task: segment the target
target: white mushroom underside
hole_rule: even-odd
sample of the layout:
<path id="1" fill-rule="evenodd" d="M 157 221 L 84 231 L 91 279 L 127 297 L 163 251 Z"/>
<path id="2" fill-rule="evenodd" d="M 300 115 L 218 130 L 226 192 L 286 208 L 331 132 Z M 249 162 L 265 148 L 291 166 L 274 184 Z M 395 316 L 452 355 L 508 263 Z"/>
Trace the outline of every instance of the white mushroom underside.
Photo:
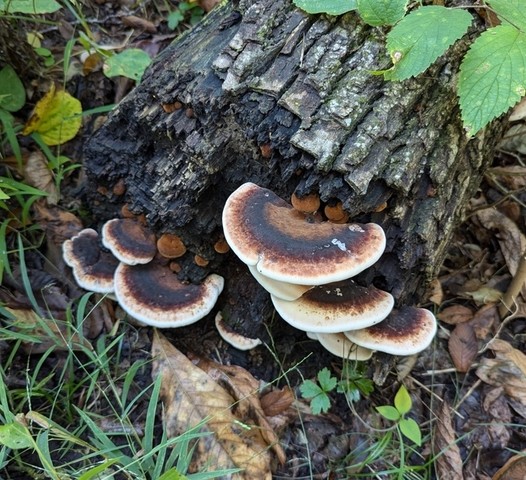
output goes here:
<path id="1" fill-rule="evenodd" d="M 297 299 L 303 295 L 304 293 L 313 288 L 313 286 L 307 285 L 301 285 L 278 281 L 265 276 L 257 270 L 256 266 L 248 265 L 249 271 L 259 284 L 269 293 L 277 297 L 287 301 L 292 301 Z"/>

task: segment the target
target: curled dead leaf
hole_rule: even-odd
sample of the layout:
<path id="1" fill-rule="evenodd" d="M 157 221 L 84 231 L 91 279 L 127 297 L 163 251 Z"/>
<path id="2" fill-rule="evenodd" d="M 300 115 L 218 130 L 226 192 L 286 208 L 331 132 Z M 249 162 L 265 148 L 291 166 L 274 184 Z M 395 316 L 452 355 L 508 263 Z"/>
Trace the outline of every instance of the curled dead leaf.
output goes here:
<path id="1" fill-rule="evenodd" d="M 260 400 L 262 408 L 266 416 L 275 416 L 287 410 L 293 403 L 295 398 L 291 389 L 286 387 L 282 389 L 273 390 L 263 395 Z"/>
<path id="2" fill-rule="evenodd" d="M 476 336 L 471 325 L 464 323 L 459 323 L 452 332 L 449 339 L 448 347 L 451 357 L 456 368 L 460 372 L 467 372 L 478 354 L 478 344 Z"/>
<path id="3" fill-rule="evenodd" d="M 24 176 L 28 184 L 47 193 L 46 202 L 50 205 L 57 205 L 59 197 L 54 181 L 52 173 L 48 166 L 48 161 L 40 149 L 28 155 L 24 168 Z"/>
<path id="4" fill-rule="evenodd" d="M 473 318 L 473 313 L 471 309 L 462 305 L 453 305 L 443 309 L 437 316 L 438 319 L 443 322 L 451 325 L 455 325 L 459 323 L 463 323 L 468 321 Z"/>
<path id="5" fill-rule="evenodd" d="M 492 480 L 524 480 L 526 477 L 526 451 L 524 451 L 519 454 L 513 456 L 496 472 L 492 478 Z"/>

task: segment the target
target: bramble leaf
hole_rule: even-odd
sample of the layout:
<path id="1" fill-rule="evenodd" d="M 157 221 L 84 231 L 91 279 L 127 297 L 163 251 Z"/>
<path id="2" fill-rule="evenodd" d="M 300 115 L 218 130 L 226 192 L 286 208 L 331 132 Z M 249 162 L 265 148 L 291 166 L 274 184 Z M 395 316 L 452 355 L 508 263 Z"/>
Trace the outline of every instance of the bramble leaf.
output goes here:
<path id="1" fill-rule="evenodd" d="M 410 418 L 402 418 L 399 423 L 400 430 L 404 436 L 413 441 L 416 445 L 421 446 L 422 442 L 421 433 L 420 427 L 414 419 Z"/>
<path id="2" fill-rule="evenodd" d="M 82 120 L 81 117 L 82 109 L 80 101 L 72 96 L 67 92 L 63 90 L 56 90 L 54 84 L 42 99 L 38 101 L 32 114 L 26 124 L 22 133 L 28 135 L 33 132 L 39 133 L 43 141 L 50 146 L 62 144 L 74 138 L 80 129 Z"/>
<path id="3" fill-rule="evenodd" d="M 0 107 L 11 112 L 16 112 L 24 106 L 26 98 L 24 86 L 18 75 L 10 65 L 7 65 L 0 70 Z"/>
<path id="4" fill-rule="evenodd" d="M 526 34 L 509 25 L 501 25 L 490 29 L 485 32 L 474 42 L 462 61 L 458 86 L 458 93 L 462 119 L 469 136 L 473 135 L 485 126 L 492 120 L 505 112 L 526 94 Z"/>
<path id="5" fill-rule="evenodd" d="M 54 0 L 0 0 L 0 11 L 8 13 L 16 13 L 37 14 L 52 13 L 60 9 L 61 5 Z"/>
<path id="6" fill-rule="evenodd" d="M 131 48 L 108 58 L 104 66 L 104 74 L 108 77 L 119 76 L 123 76 L 139 82 L 144 72 L 151 62 L 151 59 L 145 51 L 135 48 Z"/>
<path id="7" fill-rule="evenodd" d="M 394 406 L 402 416 L 409 412 L 411 409 L 412 403 L 411 398 L 405 386 L 401 385 L 398 391 L 395 396 L 394 401 Z"/>
<path id="8" fill-rule="evenodd" d="M 293 0 L 293 3 L 299 8 L 310 14 L 325 13 L 332 15 L 340 15 L 356 9 L 356 0 Z"/>
<path id="9" fill-rule="evenodd" d="M 424 71 L 457 40 L 465 34 L 472 21 L 472 16 L 464 10 L 452 9 L 440 6 L 424 6 L 412 12 L 406 16 L 396 25 L 392 28 L 387 37 L 387 49 L 395 66 L 384 73 L 384 78 L 388 80 L 403 80 L 419 74 Z"/>
<path id="10" fill-rule="evenodd" d="M 369 25 L 374 26 L 389 25 L 393 25 L 403 18 L 406 12 L 408 0 L 357 0 L 357 9 L 363 21 Z"/>
<path id="11" fill-rule="evenodd" d="M 524 0 L 486 0 L 503 23 L 508 23 L 522 30 L 526 30 L 526 12 L 524 8 Z"/>

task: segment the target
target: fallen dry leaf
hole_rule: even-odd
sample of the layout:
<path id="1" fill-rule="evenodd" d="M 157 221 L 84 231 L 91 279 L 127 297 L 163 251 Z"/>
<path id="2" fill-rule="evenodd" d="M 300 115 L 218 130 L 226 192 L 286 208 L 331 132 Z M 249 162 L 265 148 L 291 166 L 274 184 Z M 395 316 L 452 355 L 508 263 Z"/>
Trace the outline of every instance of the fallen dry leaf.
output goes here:
<path id="1" fill-rule="evenodd" d="M 463 463 L 458 445 L 454 427 L 453 428 L 451 417 L 451 407 L 445 399 L 440 408 L 440 412 L 438 413 L 436 427 L 433 431 L 433 452 L 436 457 L 435 466 L 436 466 L 438 478 L 445 480 L 450 479 L 462 479 L 463 475 L 462 471 Z"/>
<path id="2" fill-rule="evenodd" d="M 57 207 L 47 207 L 38 201 L 34 204 L 35 214 L 35 220 L 46 230 L 47 237 L 52 243 L 61 248 L 63 242 L 68 239 L 77 234 L 83 227 L 81 220 L 73 214 Z"/>
<path id="3" fill-rule="evenodd" d="M 291 389 L 287 387 L 286 388 L 273 390 L 263 395 L 260 400 L 261 406 L 266 416 L 275 416 L 280 414 L 287 410 L 293 403 L 295 398 Z"/>
<path id="4" fill-rule="evenodd" d="M 513 456 L 496 472 L 492 478 L 492 480 L 524 480 L 526 477 L 526 450 L 521 453 Z"/>
<path id="5" fill-rule="evenodd" d="M 495 339 L 490 343 L 489 348 L 495 352 L 495 358 L 483 358 L 476 372 L 477 376 L 486 383 L 495 386 L 502 386 L 506 394 L 518 401 L 522 404 L 526 406 L 526 355 L 514 348 L 508 343 L 499 339 Z"/>
<path id="6" fill-rule="evenodd" d="M 122 23 L 126 26 L 146 31 L 150 33 L 156 33 L 157 29 L 155 25 L 150 21 L 143 18 L 132 15 L 122 17 Z"/>
<path id="7" fill-rule="evenodd" d="M 448 344 L 448 349 L 456 369 L 460 372 L 467 372 L 478 354 L 478 342 L 474 331 L 471 325 L 464 323 L 459 323 L 451 333 Z"/>
<path id="8" fill-rule="evenodd" d="M 473 329 L 478 340 L 482 340 L 486 339 L 499 323 L 500 319 L 496 305 L 488 304 L 478 310 L 469 322 Z"/>
<path id="9" fill-rule="evenodd" d="M 279 440 L 267 420 L 259 399 L 259 381 L 254 378 L 249 372 L 241 367 L 233 365 L 222 365 L 209 360 L 200 358 L 195 364 L 204 371 L 230 394 L 236 402 L 233 411 L 236 417 L 245 424 L 252 424 L 257 425 L 260 432 L 267 444 L 271 446 L 278 459 L 281 464 L 285 463 L 285 453 L 279 444 Z"/>
<path id="10" fill-rule="evenodd" d="M 438 315 L 437 313 L 437 318 L 443 322 L 451 325 L 455 325 L 459 323 L 463 323 L 468 321 L 473 318 L 473 313 L 471 309 L 462 305 L 453 305 L 443 309 Z"/>
<path id="11" fill-rule="evenodd" d="M 56 205 L 59 197 L 54 181 L 51 170 L 48 167 L 48 161 L 40 149 L 28 155 L 24 168 L 24 177 L 28 184 L 49 194 L 44 198 L 49 205 Z"/>
<path id="12" fill-rule="evenodd" d="M 241 472 L 224 477 L 237 480 L 270 480 L 272 476 L 270 466 L 271 457 L 268 445 L 261 433 L 261 429 L 250 419 L 240 419 L 233 413 L 238 407 L 233 396 L 207 373 L 195 365 L 169 342 L 163 335 L 155 331 L 152 343 L 152 377 L 162 377 L 161 395 L 164 405 L 164 427 L 169 438 L 175 437 L 194 427 L 203 424 L 202 431 L 211 433 L 196 441 L 191 467 L 191 471 L 210 471 L 223 469 L 240 468 Z"/>

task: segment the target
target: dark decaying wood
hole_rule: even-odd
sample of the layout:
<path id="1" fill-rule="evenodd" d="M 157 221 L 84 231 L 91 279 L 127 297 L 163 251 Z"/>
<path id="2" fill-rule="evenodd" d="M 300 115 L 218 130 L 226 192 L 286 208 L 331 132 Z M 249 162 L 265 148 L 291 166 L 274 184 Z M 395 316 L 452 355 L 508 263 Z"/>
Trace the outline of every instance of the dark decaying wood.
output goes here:
<path id="1" fill-rule="evenodd" d="M 181 259 L 182 277 L 196 282 L 212 270 L 226 277 L 228 288 L 222 303 L 234 304 L 239 296 L 252 300 L 242 302 L 240 318 L 260 320 L 264 300 L 246 291 L 251 284 L 233 253 L 217 254 L 212 247 L 221 234 L 221 211 L 227 196 L 243 182 L 252 181 L 289 199 L 291 194 L 319 193 L 323 202 L 331 204 L 339 200 L 356 221 L 375 221 L 384 227 L 388 240 L 386 252 L 378 263 L 358 277 L 392 292 L 399 304 L 420 302 L 426 283 L 437 274 L 453 230 L 460 222 L 465 204 L 478 187 L 483 169 L 489 164 L 502 124 L 497 123 L 470 141 L 460 125 L 455 88 L 457 66 L 468 45 L 461 41 L 423 75 L 400 83 L 389 83 L 369 72 L 389 67 L 382 30 L 365 26 L 353 12 L 340 17 L 312 16 L 295 9 L 289 0 L 248 0 L 228 3 L 208 15 L 204 22 L 176 41 L 155 62 L 137 88 L 121 104 L 88 143 L 85 158 L 90 206 L 100 220 L 115 215 L 125 202 L 134 212 L 146 214 L 149 225 L 157 232 L 175 232 L 183 238 L 189 252 Z M 198 267 L 193 260 L 196 253 L 210 261 L 206 267 Z M 121 194 L 123 181 L 127 192 Z"/>

